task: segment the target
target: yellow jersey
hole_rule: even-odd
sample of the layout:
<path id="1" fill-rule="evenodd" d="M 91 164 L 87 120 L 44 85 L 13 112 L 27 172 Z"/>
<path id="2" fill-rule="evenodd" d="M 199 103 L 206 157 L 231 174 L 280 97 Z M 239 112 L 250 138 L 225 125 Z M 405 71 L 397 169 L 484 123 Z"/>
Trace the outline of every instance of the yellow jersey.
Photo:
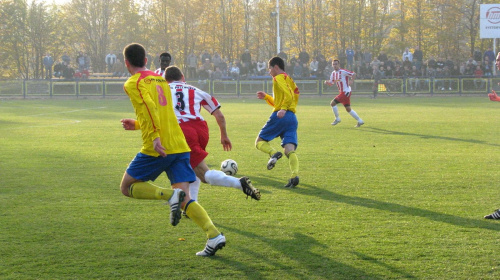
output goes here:
<path id="1" fill-rule="evenodd" d="M 273 79 L 273 96 L 267 95 L 264 98 L 266 102 L 274 108 L 273 112 L 281 110 L 286 110 L 295 113 L 300 93 L 297 87 L 292 78 L 285 73 L 276 75 Z"/>
<path id="2" fill-rule="evenodd" d="M 160 155 L 153 149 L 153 140 L 159 136 L 166 154 L 175 154 L 179 153 L 190 152 L 190 149 L 186 141 L 183 133 L 178 123 L 172 104 L 172 98 L 170 88 L 166 80 L 152 71 L 141 71 L 130 77 L 124 84 L 124 90 L 129 97 L 134 108 L 139 126 L 142 132 L 143 146 L 140 152 L 148 155 L 156 157 Z"/>

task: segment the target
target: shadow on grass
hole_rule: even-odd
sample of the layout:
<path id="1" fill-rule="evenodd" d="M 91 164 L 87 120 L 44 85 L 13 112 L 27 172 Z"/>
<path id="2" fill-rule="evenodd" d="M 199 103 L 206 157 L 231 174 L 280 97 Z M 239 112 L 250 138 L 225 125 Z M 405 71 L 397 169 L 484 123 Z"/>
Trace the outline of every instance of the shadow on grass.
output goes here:
<path id="1" fill-rule="evenodd" d="M 441 136 L 428 135 L 422 134 L 395 131 L 373 127 L 363 127 L 365 128 L 361 131 L 366 131 L 375 133 L 391 135 L 409 136 L 413 136 L 418 137 L 424 139 L 437 139 L 449 141 L 456 141 L 470 143 L 475 144 L 490 145 L 488 146 L 500 147 L 500 144 L 490 143 L 484 141 L 472 139 L 465 139 L 449 137 Z"/>
<path id="2" fill-rule="evenodd" d="M 272 257 L 272 253 L 264 255 L 248 249 L 248 246 L 239 248 L 239 250 L 249 256 L 249 259 L 254 259 L 265 260 L 265 263 L 273 270 L 282 271 L 282 275 L 284 279 L 348 279 L 384 279 L 384 276 L 371 274 L 350 265 L 336 261 L 314 252 L 313 247 L 325 248 L 324 244 L 320 243 L 312 237 L 296 232 L 292 239 L 281 240 L 263 236 L 255 235 L 255 233 L 234 228 L 219 225 L 220 228 L 245 236 L 248 238 L 256 240 L 256 245 L 260 242 L 264 242 L 279 253 L 282 258 L 290 259 L 283 261 Z M 253 269 L 249 265 L 236 260 L 224 258 L 223 260 L 224 264 L 233 266 L 236 270 L 245 271 L 246 275 L 251 279 L 265 279 L 268 274 L 262 273 L 258 268 L 250 272 L 247 271 Z M 405 279 L 411 279 L 415 277 L 390 266 L 379 261 L 373 260 L 358 252 L 352 252 L 354 255 L 363 260 L 368 260 L 376 263 L 386 268 Z M 328 255 L 334 255 L 336 252 L 328 252 Z M 295 263 L 301 265 L 290 267 Z"/>
<path id="3" fill-rule="evenodd" d="M 345 195 L 329 191 L 319 187 L 302 183 L 302 181 L 296 188 L 290 189 L 290 191 L 305 195 L 314 196 L 322 200 L 326 200 L 340 203 L 344 203 L 357 206 L 385 211 L 402 214 L 409 216 L 421 217 L 435 221 L 449 224 L 466 228 L 479 228 L 496 231 L 500 231 L 500 223 L 497 223 L 483 220 L 481 216 L 475 219 L 466 218 L 419 208 L 402 205 L 396 203 L 384 202 L 368 198 Z M 268 177 L 252 177 L 252 180 L 256 186 L 261 185 L 274 186 L 277 188 L 283 188 L 282 182 Z"/>

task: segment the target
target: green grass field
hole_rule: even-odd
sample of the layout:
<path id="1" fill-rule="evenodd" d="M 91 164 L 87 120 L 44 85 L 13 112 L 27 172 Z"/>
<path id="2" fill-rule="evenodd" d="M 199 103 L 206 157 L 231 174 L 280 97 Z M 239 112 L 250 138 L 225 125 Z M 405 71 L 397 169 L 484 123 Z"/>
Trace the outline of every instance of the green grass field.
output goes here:
<path id="1" fill-rule="evenodd" d="M 262 194 L 262 201 L 249 200 L 240 190 L 202 185 L 200 200 L 216 225 L 227 236 L 227 246 L 210 259 L 194 255 L 204 247 L 206 235 L 191 221 L 183 218 L 177 227 L 169 226 L 167 206 L 158 201 L 136 200 L 122 196 L 118 185 L 127 165 L 141 147 L 140 132 L 122 130 L 120 118 L 135 117 L 129 100 L 83 99 L 57 100 L 0 100 L 0 279 L 500 279 L 500 221 L 483 220 L 483 216 L 500 207 L 500 103 L 489 101 L 487 97 L 446 97 L 382 98 L 375 100 L 353 96 L 352 106 L 367 123 L 362 128 L 354 128 L 355 121 L 341 108 L 342 123 L 332 128 L 333 117 L 327 97 L 301 98 L 298 109 L 299 135 L 300 185 L 294 189 L 283 189 L 289 174 L 287 158 L 282 158 L 271 172 L 266 169 L 267 156 L 254 148 L 254 141 L 272 108 L 257 99 L 221 99 L 234 151 L 224 152 L 219 142 L 218 128 L 212 117 L 206 115 L 212 131 L 207 162 L 216 169 L 222 160 L 232 158 L 239 163 L 239 176 L 248 175 Z M 165 175 L 156 180 L 159 185 L 169 186 Z M 275 140 L 272 145 L 279 147 L 279 141 Z"/>

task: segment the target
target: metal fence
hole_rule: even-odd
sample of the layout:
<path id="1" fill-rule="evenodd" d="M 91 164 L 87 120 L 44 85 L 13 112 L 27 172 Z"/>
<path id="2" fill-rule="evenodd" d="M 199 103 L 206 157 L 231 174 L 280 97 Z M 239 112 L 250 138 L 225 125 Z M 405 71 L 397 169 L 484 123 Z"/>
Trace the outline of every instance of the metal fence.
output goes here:
<path id="1" fill-rule="evenodd" d="M 124 96 L 123 85 L 126 80 L 104 80 L 69 81 L 59 80 L 6 80 L 0 81 L 0 97 L 36 98 L 65 96 L 70 97 L 103 97 Z M 384 79 L 378 86 L 379 94 L 386 94 L 390 96 L 399 95 L 440 95 L 484 94 L 490 92 L 493 85 L 498 85 L 500 77 L 484 78 L 456 77 L 458 78 L 426 78 Z M 258 80 L 195 80 L 186 82 L 216 96 L 233 96 L 237 97 L 253 95 L 258 91 L 272 92 L 272 79 Z M 302 95 L 310 95 L 337 94 L 337 86 L 329 87 L 324 84 L 324 80 L 305 80 L 301 79 L 295 81 Z M 374 80 L 359 80 L 354 81 L 353 90 L 356 95 L 369 95 L 373 94 Z"/>

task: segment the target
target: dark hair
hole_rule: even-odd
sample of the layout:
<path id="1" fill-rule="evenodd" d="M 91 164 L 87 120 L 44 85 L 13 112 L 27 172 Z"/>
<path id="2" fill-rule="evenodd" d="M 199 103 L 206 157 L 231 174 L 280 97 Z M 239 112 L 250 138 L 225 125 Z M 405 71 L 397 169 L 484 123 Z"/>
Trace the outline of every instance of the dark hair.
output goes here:
<path id="1" fill-rule="evenodd" d="M 183 74 L 181 70 L 176 66 L 170 66 L 165 69 L 164 77 L 167 82 L 178 81 L 180 81 L 182 78 Z"/>
<path id="2" fill-rule="evenodd" d="M 275 67 L 273 66 L 278 65 L 279 68 L 284 71 L 285 69 L 285 65 L 284 61 L 281 57 L 275 56 L 270 59 L 268 63 L 269 67 Z"/>
<path id="3" fill-rule="evenodd" d="M 140 44 L 137 43 L 133 43 L 126 46 L 123 51 L 123 54 L 125 58 L 130 64 L 131 65 L 135 67 L 144 67 L 145 65 L 146 52 L 144 47 Z"/>
<path id="4" fill-rule="evenodd" d="M 171 60 L 171 55 L 167 52 L 165 52 L 159 55 L 160 59 L 163 57 L 168 58 L 168 60 Z"/>
<path id="5" fill-rule="evenodd" d="M 339 63 L 340 65 L 340 61 L 338 59 L 334 59 L 333 62 L 335 62 L 335 61 Z"/>

